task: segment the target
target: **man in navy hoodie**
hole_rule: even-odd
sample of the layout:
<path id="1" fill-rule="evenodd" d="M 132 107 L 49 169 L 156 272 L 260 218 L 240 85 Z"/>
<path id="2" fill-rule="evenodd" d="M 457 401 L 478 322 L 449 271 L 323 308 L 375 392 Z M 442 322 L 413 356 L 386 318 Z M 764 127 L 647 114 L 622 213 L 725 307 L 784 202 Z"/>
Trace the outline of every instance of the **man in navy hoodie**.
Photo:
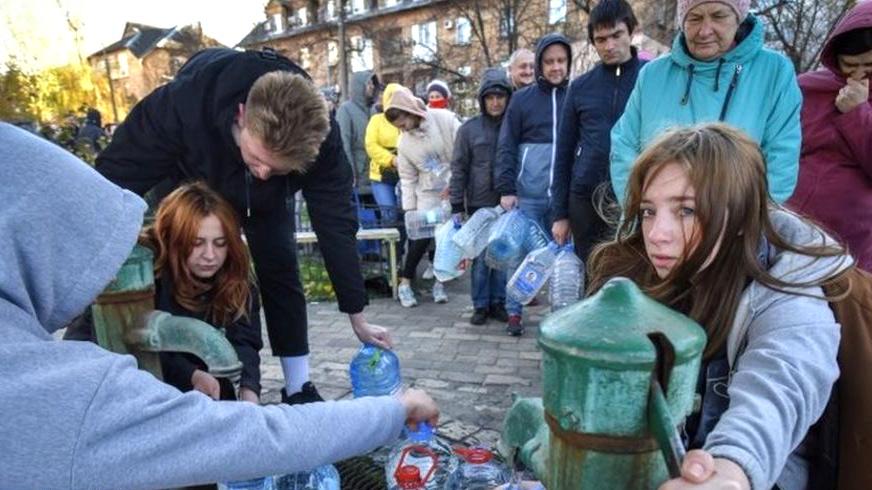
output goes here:
<path id="1" fill-rule="evenodd" d="M 548 34 L 539 41 L 536 52 L 535 83 L 520 90 L 511 98 L 500 132 L 495 169 L 496 190 L 500 194 L 502 207 L 508 210 L 517 206 L 546 230 L 550 228 L 549 212 L 554 176 L 555 148 L 554 143 L 557 139 L 557 127 L 571 67 L 571 48 L 568 39 L 559 34 Z M 525 331 L 521 322 L 522 305 L 507 298 L 506 309 L 509 315 L 506 328 L 509 335 L 520 336 Z"/>
<path id="2" fill-rule="evenodd" d="M 609 227 L 597 211 L 599 199 L 593 197 L 603 195 L 614 196 L 609 180 L 610 131 L 623 112 L 639 71 L 644 62 L 638 58 L 636 48 L 630 45 L 632 34 L 638 22 L 629 4 L 624 0 L 603 0 L 591 11 L 588 24 L 588 36 L 601 60 L 595 67 L 572 82 L 569 88 L 559 127 L 551 209 L 553 224 L 551 228 L 555 240 L 561 244 L 567 241 L 571 230 L 577 256 L 585 262 L 592 246 L 608 237 Z"/>

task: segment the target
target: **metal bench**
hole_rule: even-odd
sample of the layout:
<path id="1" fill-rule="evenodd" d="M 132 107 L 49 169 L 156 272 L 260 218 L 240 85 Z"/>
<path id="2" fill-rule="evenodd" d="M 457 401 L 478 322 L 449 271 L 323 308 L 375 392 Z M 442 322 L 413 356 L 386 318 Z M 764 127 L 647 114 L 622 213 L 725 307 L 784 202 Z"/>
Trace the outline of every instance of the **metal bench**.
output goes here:
<path id="1" fill-rule="evenodd" d="M 370 229 L 360 229 L 356 236 L 357 240 L 378 240 L 387 242 L 389 253 L 389 259 L 390 281 L 393 297 L 397 298 L 398 283 L 397 270 L 397 258 L 396 245 L 401 237 L 397 228 L 372 228 Z M 295 239 L 298 244 L 317 243 L 317 237 L 314 231 L 304 231 L 302 232 L 295 232 Z"/>

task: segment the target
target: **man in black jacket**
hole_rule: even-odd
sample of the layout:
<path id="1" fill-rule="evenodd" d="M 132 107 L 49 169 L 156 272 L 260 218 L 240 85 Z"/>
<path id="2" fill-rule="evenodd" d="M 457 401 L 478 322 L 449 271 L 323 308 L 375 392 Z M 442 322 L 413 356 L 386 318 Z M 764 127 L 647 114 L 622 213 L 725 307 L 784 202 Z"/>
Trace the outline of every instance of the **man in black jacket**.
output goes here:
<path id="1" fill-rule="evenodd" d="M 589 40 L 594 46 L 601 60 L 595 67 L 572 82 L 564 103 L 557 144 L 551 212 L 553 221 L 552 234 L 558 243 L 566 243 L 571 229 L 577 256 L 585 262 L 592 246 L 608 237 L 609 227 L 597 211 L 599 204 L 594 197 L 601 195 L 596 190 L 601 188 L 605 195 L 614 196 L 609 181 L 610 131 L 622 114 L 628 98 L 635 84 L 637 75 L 644 62 L 638 59 L 636 49 L 630 45 L 632 33 L 638 22 L 629 4 L 624 0 L 603 0 L 591 11 L 588 24 Z"/>
<path id="2" fill-rule="evenodd" d="M 451 166 L 450 197 L 452 212 L 472 214 L 480 208 L 497 206 L 501 199 L 494 186 L 494 162 L 496 158 L 496 148 L 503 116 L 512 91 L 504 69 L 490 68 L 484 72 L 478 94 L 481 114 L 465 122 L 457 132 Z M 473 260 L 471 272 L 472 284 L 471 292 L 474 310 L 470 323 L 476 325 L 484 325 L 488 316 L 502 322 L 509 320 L 505 305 L 506 272 L 487 267 L 482 256 Z"/>
<path id="3" fill-rule="evenodd" d="M 96 163 L 96 169 L 109 180 L 142 195 L 150 191 L 161 197 L 185 180 L 203 180 L 232 204 L 239 214 L 253 258 L 260 287 L 273 354 L 280 356 L 286 383 L 282 401 L 300 403 L 322 400 L 309 379 L 306 302 L 298 274 L 293 220 L 286 203 L 298 190 L 302 190 L 330 279 L 335 287 L 340 311 L 348 313 L 354 331 L 361 341 L 389 348 L 391 341 L 387 329 L 367 323 L 362 311 L 367 302 L 356 249 L 357 219 L 351 196 L 352 174 L 343 152 L 339 129 L 305 71 L 273 51 L 240 52 L 229 49 L 207 49 L 196 54 L 182 67 L 174 80 L 151 93 L 134 107 Z"/>

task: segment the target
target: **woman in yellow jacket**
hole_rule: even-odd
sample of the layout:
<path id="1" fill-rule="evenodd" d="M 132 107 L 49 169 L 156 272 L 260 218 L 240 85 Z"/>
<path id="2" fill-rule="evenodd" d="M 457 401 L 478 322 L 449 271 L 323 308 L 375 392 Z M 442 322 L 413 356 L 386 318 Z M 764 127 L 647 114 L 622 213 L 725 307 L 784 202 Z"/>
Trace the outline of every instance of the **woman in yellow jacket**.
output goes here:
<path id="1" fill-rule="evenodd" d="M 383 225 L 387 226 L 398 225 L 398 219 L 396 187 L 399 179 L 396 166 L 397 146 L 400 131 L 387 120 L 383 112 L 379 112 L 370 118 L 365 135 L 365 146 L 370 162 L 369 176 L 371 181 L 373 196 L 380 208 L 380 212 Z M 386 86 L 382 96 L 382 108 L 387 107 L 393 94 L 400 85 L 395 83 L 391 83 Z"/>

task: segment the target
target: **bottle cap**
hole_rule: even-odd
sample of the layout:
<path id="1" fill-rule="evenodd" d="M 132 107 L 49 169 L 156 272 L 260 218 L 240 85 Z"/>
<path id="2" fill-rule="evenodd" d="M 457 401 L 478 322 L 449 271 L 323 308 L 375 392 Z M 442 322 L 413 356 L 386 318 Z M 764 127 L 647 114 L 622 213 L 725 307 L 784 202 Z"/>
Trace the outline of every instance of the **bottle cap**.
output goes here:
<path id="1" fill-rule="evenodd" d="M 483 464 L 489 462 L 494 457 L 490 450 L 483 448 L 473 448 L 469 449 L 463 448 L 455 448 L 454 452 L 462 457 L 467 463 L 474 464 Z"/>
<path id="2" fill-rule="evenodd" d="M 415 430 L 409 430 L 408 435 L 409 439 L 416 442 L 420 442 L 429 441 L 433 436 L 433 428 L 429 423 L 425 422 L 419 422 Z"/>
<path id="3" fill-rule="evenodd" d="M 395 477 L 399 486 L 404 489 L 411 488 L 420 488 L 423 484 L 421 477 L 419 467 L 412 465 L 405 465 L 398 468 L 395 473 Z"/>

